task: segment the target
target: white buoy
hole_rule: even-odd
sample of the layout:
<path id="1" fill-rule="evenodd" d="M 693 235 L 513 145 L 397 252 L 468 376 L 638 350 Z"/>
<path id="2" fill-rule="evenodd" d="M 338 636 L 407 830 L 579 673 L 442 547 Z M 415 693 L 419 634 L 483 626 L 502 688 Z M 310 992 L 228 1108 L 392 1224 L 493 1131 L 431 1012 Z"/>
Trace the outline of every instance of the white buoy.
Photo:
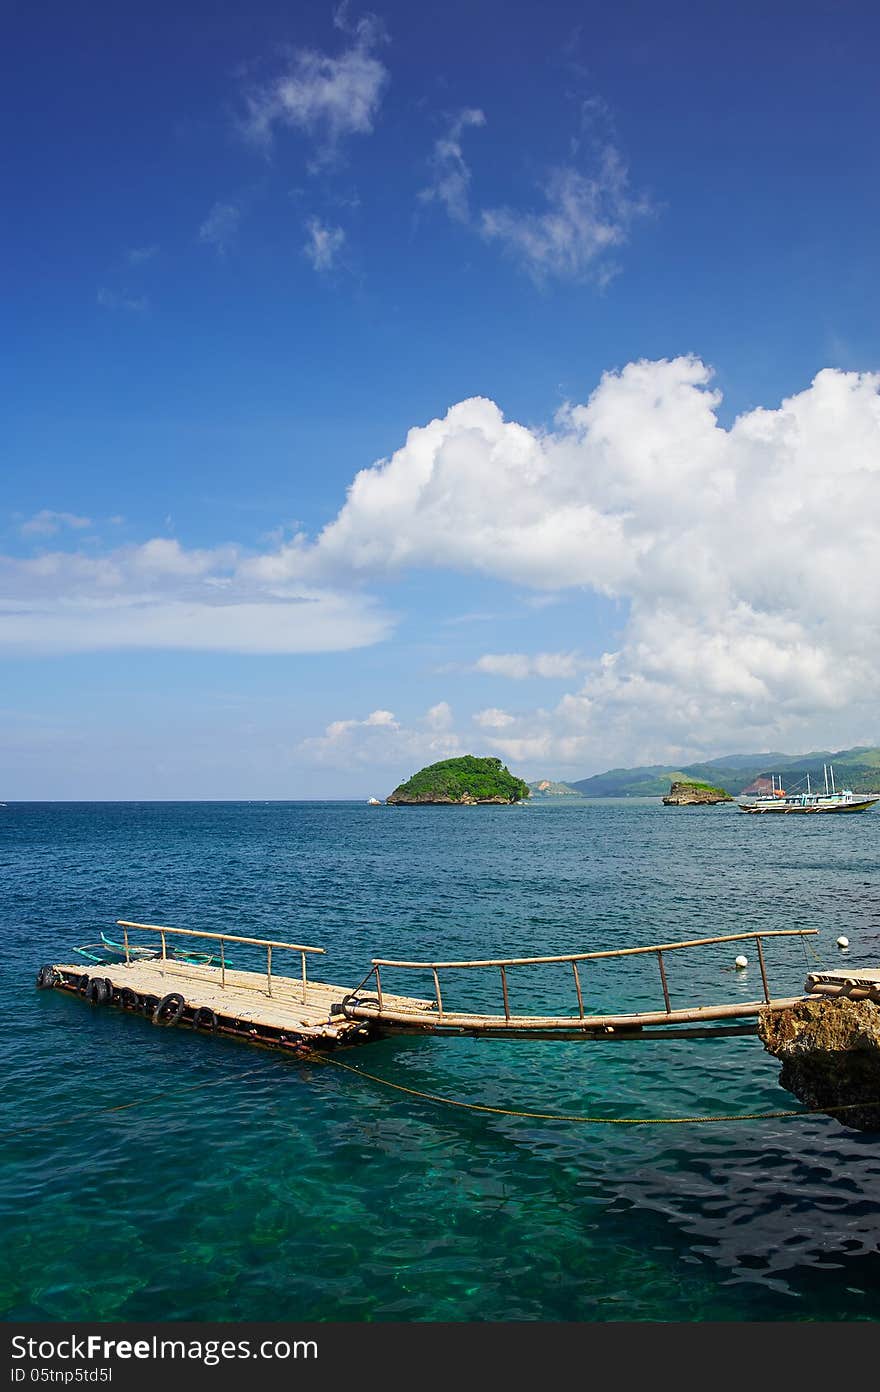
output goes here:
<path id="1" fill-rule="evenodd" d="M 748 965 L 748 958 L 744 955 L 738 955 L 735 960 L 735 967 L 740 970 L 745 969 Z"/>
<path id="2" fill-rule="evenodd" d="M 849 940 L 846 936 L 840 935 L 837 940 L 837 946 L 842 949 L 846 949 L 849 945 Z"/>

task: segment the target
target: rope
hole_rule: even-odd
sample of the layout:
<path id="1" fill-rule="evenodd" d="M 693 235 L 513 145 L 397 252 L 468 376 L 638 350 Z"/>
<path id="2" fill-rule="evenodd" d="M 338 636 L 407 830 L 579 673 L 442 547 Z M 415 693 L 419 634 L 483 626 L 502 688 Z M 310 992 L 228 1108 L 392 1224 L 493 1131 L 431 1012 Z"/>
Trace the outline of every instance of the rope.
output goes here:
<path id="1" fill-rule="evenodd" d="M 305 1056 L 310 1060 L 330 1064 L 377 1084 L 419 1099 L 446 1106 L 496 1115 L 539 1120 L 562 1121 L 581 1124 L 642 1126 L 665 1125 L 706 1124 L 791 1118 L 824 1115 L 872 1106 L 880 1106 L 880 1102 L 860 1102 L 824 1108 L 798 1109 L 748 1113 L 680 1116 L 676 1117 L 620 1117 L 616 1118 L 562 1113 L 548 1113 L 498 1107 L 456 1099 L 408 1087 L 377 1076 L 327 1055 L 311 1053 Z"/>
<path id="2" fill-rule="evenodd" d="M 670 1117 L 609 1117 L 505 1108 L 453 1098 L 409 1087 L 371 1073 L 326 1054 L 309 1050 L 300 1053 L 300 1057 L 312 1062 L 329 1064 L 375 1084 L 434 1104 L 487 1114 L 526 1119 L 596 1125 L 657 1126 L 668 1125 L 707 1124 L 787 1119 L 835 1114 L 861 1108 L 880 1106 L 880 1100 L 823 1107 L 728 1114 L 694 1115 Z M 231 1079 L 224 1077 L 196 1083 L 113 1106 L 96 1109 L 91 1115 L 98 1116 L 118 1113 L 221 1084 L 228 1085 Z M 32 1126 L 7 1129 L 3 1134 L 13 1136 L 33 1134 L 60 1126 L 69 1126 L 69 1117 L 63 1117 Z M 236 1075 L 242 1079 L 269 1072 L 264 1066 Z"/>

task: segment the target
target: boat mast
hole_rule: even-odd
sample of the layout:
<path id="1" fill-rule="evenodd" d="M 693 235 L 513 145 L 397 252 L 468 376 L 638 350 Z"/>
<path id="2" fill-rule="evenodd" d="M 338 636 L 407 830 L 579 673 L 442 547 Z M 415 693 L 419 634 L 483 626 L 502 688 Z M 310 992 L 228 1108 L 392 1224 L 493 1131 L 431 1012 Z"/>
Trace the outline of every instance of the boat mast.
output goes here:
<path id="1" fill-rule="evenodd" d="M 836 791 L 835 788 L 834 780 L 833 765 L 829 765 L 830 772 L 831 776 L 831 790 L 833 794 Z"/>
<path id="2" fill-rule="evenodd" d="M 811 792 L 810 779 L 810 775 L 808 771 L 807 776 L 807 791 L 808 797 Z"/>
<path id="3" fill-rule="evenodd" d="M 829 791 L 828 786 L 828 778 L 827 765 L 823 763 L 823 769 L 825 789 L 825 795 L 827 796 Z"/>

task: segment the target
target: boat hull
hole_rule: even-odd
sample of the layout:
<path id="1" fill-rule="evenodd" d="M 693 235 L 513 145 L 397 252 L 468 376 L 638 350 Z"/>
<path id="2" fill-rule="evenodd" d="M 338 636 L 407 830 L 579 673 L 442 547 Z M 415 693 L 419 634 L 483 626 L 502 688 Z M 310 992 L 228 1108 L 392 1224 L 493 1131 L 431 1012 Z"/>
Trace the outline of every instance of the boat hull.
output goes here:
<path id="1" fill-rule="evenodd" d="M 876 804 L 880 799 L 876 798 L 869 798 L 860 801 L 832 806 L 791 806 L 779 805 L 758 807 L 742 804 L 738 804 L 740 811 L 753 815 L 820 815 L 853 813 L 866 811 Z"/>

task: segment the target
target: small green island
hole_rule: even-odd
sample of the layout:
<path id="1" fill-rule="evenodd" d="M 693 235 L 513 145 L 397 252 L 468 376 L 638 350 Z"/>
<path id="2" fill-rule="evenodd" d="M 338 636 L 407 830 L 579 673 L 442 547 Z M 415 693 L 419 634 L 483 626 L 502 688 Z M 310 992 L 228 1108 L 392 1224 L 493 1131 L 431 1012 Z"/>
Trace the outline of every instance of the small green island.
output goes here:
<path id="1" fill-rule="evenodd" d="M 389 805 L 457 805 L 512 804 L 527 799 L 530 794 L 528 784 L 511 774 L 498 758 L 466 755 L 441 761 L 424 768 L 396 788 L 386 800 Z"/>
<path id="2" fill-rule="evenodd" d="M 723 789 L 704 782 L 688 780 L 673 782 L 669 793 L 661 799 L 666 806 L 709 806 L 733 801 L 732 796 Z"/>

